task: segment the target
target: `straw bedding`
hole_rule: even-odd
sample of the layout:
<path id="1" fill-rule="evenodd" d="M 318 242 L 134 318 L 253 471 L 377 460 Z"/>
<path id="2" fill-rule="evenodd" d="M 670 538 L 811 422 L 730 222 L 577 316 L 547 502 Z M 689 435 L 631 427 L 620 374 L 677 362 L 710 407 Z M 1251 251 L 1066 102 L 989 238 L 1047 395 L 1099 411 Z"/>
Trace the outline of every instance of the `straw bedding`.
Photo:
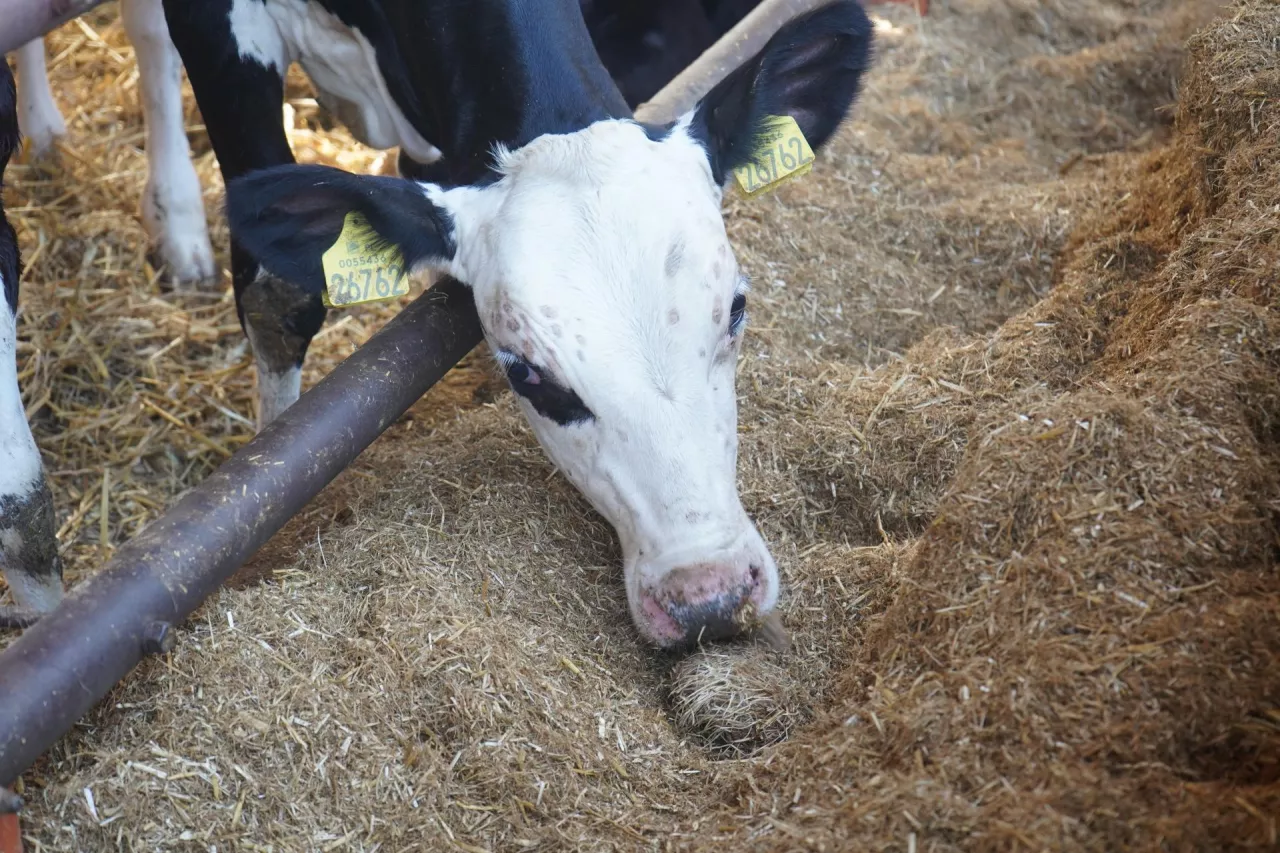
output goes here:
<path id="1" fill-rule="evenodd" d="M 1280 587 L 1275 568 L 1280 487 L 1280 347 L 1274 309 L 1280 260 L 1280 9 L 1272 2 L 951 0 L 920 21 L 907 8 L 881 7 L 881 56 L 858 115 L 809 177 L 759 201 L 729 197 L 730 232 L 754 281 L 752 329 L 740 376 L 742 495 L 783 565 L 790 651 L 724 646 L 680 662 L 643 650 L 628 622 L 611 533 L 548 464 L 481 354 L 418 404 L 191 621 L 172 657 L 147 662 L 26 776 L 26 828 L 32 849 L 331 850 L 1223 850 L 1274 846 L 1280 805 Z M 10 196 L 28 252 L 23 379 L 64 520 L 62 536 L 75 579 L 247 438 L 252 378 L 228 297 L 167 293 L 149 269 L 134 212 L 143 170 L 131 55 L 110 8 L 54 34 L 54 76 L 73 130 L 57 165 L 16 167 Z M 309 157 L 367 171 L 384 165 L 323 122 L 296 82 L 295 145 Z M 312 382 L 395 310 L 384 306 L 335 316 L 307 369 Z M 193 142 L 213 213 L 221 187 L 193 110 Z"/>

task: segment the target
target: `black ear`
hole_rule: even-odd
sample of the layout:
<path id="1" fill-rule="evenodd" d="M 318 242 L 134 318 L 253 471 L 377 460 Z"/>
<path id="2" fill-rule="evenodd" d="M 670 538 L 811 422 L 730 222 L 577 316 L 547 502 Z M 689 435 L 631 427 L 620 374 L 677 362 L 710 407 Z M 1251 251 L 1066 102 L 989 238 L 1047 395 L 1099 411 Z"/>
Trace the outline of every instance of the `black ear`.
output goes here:
<path id="1" fill-rule="evenodd" d="M 402 255 L 406 272 L 424 263 L 442 263 L 452 258 L 456 250 L 452 217 L 429 199 L 422 185 L 402 178 L 357 175 L 326 166 L 289 164 L 255 171 L 230 181 L 227 187 L 227 216 L 232 238 L 270 273 L 293 283 L 322 290 L 325 285 L 321 256 L 337 241 L 349 212 L 360 212 L 379 239 L 371 249 L 396 248 Z"/>
<path id="2" fill-rule="evenodd" d="M 751 161 L 769 116 L 792 116 L 815 152 L 826 143 L 846 117 L 860 91 L 861 80 L 871 61 L 873 25 L 858 1 L 839 0 L 797 17 L 780 28 L 758 55 L 747 61 L 711 90 L 696 108 L 689 132 L 706 146 L 716 181 L 721 184 L 732 170 Z"/>

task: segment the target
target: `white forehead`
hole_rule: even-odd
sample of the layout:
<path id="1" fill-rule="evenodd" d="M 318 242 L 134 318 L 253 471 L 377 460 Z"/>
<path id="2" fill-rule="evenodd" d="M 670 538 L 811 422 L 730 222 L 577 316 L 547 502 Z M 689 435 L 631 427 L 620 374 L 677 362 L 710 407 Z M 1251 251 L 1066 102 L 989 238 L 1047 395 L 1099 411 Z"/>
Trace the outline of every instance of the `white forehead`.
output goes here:
<path id="1" fill-rule="evenodd" d="M 474 287 L 499 286 L 507 298 L 526 300 L 552 299 L 558 303 L 579 297 L 670 301 L 654 290 L 655 277 L 687 281 L 694 278 L 724 279 L 733 273 L 720 206 L 721 196 L 703 149 L 680 126 L 664 139 L 654 141 L 636 124 L 625 121 L 601 121 L 573 134 L 543 136 L 516 151 L 498 151 L 497 161 L 502 180 L 474 194 L 475 207 L 458 218 L 458 245 Z"/>

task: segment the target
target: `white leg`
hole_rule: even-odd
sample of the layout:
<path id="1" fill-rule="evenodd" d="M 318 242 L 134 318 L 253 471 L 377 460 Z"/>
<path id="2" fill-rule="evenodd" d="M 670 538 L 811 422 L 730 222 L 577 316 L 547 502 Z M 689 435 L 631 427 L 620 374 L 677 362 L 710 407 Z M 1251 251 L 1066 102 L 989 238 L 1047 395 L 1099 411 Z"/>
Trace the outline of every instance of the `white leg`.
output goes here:
<path id="1" fill-rule="evenodd" d="M 55 519 L 51 496 L 44 475 L 40 455 L 27 422 L 17 380 L 16 353 L 16 322 L 8 300 L 0 302 L 0 567 L 18 607 L 40 614 L 52 610 L 62 598 L 62 569 L 55 536 Z M 5 624 L 6 608 L 0 608 L 0 625 Z"/>
<path id="2" fill-rule="evenodd" d="M 258 428 L 259 432 L 297 401 L 301 392 L 301 368 L 309 343 L 324 321 L 324 309 L 319 299 L 298 286 L 272 276 L 260 267 L 256 267 L 251 282 L 237 289 L 236 296 L 243 327 L 255 357 L 258 386 Z M 239 270 L 242 275 L 249 271 Z"/>
<path id="3" fill-rule="evenodd" d="M 259 409 L 258 418 L 258 428 L 259 432 L 299 399 L 301 389 L 301 367 L 292 366 L 279 369 L 265 354 L 275 354 L 279 347 L 272 341 L 261 341 L 252 326 L 247 326 L 246 332 L 254 352 L 257 372 Z"/>
<path id="4" fill-rule="evenodd" d="M 262 430 L 299 399 L 301 388 L 301 369 L 296 367 L 289 368 L 282 372 L 274 372 L 262 361 L 258 360 L 257 367 L 259 408 L 258 431 Z"/>
<path id="5" fill-rule="evenodd" d="M 37 157 L 44 157 L 52 151 L 55 140 L 66 135 L 66 125 L 52 94 L 47 71 L 44 38 L 37 38 L 25 44 L 15 52 L 19 86 L 18 117 L 20 130 L 31 142 L 33 154 Z"/>
<path id="6" fill-rule="evenodd" d="M 169 36 L 161 0 L 121 0 L 121 12 L 127 34 L 135 50 L 139 71 L 142 110 L 144 115 L 149 176 L 142 200 L 143 223 L 174 278 L 181 283 L 211 282 L 218 278 L 199 181 L 192 162 L 185 130 L 181 88 L 181 59 Z"/>

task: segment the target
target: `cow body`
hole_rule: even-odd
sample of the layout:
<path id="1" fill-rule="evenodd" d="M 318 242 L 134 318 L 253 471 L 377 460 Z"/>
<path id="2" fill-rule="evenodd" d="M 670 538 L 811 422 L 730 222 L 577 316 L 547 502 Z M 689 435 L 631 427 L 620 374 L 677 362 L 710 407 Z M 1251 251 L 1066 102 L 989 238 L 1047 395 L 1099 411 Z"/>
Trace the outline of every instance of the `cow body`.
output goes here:
<path id="1" fill-rule="evenodd" d="M 298 397 L 304 353 L 326 317 L 321 256 L 337 239 L 348 214 L 359 213 L 410 269 L 450 275 L 472 287 L 486 337 L 540 442 L 552 460 L 613 525 L 622 544 L 628 603 L 643 637 L 664 648 L 736 634 L 774 608 L 779 586 L 776 566 L 736 490 L 737 426 L 734 375 L 746 318 L 746 284 L 729 245 L 719 205 L 730 170 L 752 159 L 765 118 L 791 115 L 816 150 L 830 138 L 855 99 L 870 50 L 871 24 L 856 2 L 841 0 L 791 23 L 684 116 L 666 127 L 642 126 L 597 52 L 578 0 L 200 0 L 165 0 L 163 17 L 186 70 L 227 185 L 233 281 L 240 320 L 253 346 L 259 375 L 260 424 L 266 425 Z M 310 74 L 322 102 L 368 144 L 401 148 L 401 177 L 356 176 L 334 168 L 295 165 L 281 122 L 285 70 L 295 61 Z"/>

